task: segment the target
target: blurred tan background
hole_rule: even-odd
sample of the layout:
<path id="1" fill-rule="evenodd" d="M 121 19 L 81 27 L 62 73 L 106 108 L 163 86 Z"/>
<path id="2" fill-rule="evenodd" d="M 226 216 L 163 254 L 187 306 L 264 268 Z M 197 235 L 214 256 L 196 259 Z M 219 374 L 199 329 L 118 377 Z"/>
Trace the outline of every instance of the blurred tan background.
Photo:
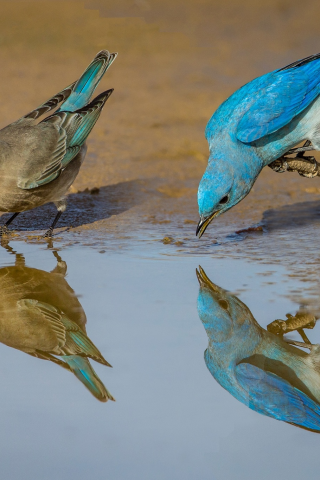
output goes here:
<path id="1" fill-rule="evenodd" d="M 319 26 L 320 4 L 315 0 L 218 1 L 214 0 L 140 0 L 32 1 L 0 0 L 0 127 L 21 116 L 77 78 L 98 51 L 104 48 L 119 52 L 119 56 L 100 84 L 99 91 L 111 87 L 115 89 L 90 137 L 87 159 L 71 191 L 70 206 L 60 225 L 80 229 L 116 232 L 149 228 L 158 239 L 165 235 L 180 237 L 193 235 L 198 218 L 196 196 L 197 186 L 206 166 L 208 149 L 204 134 L 206 123 L 218 105 L 236 89 L 253 78 L 320 50 Z M 216 221 L 215 232 L 238 229 L 260 221 L 265 210 L 301 201 L 318 199 L 320 191 L 315 182 L 304 179 L 295 174 L 277 175 L 266 168 L 250 195 L 239 205 Z M 16 224 L 20 228 L 42 228 L 45 208 L 25 214 Z M 100 195 L 78 193 L 94 187 L 100 187 Z"/>

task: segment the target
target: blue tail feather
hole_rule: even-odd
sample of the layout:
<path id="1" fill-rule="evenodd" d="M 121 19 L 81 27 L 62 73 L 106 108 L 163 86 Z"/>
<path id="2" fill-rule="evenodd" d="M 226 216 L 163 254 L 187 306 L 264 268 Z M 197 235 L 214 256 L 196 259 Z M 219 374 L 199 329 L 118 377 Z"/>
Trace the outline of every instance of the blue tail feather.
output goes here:
<path id="1" fill-rule="evenodd" d="M 62 356 L 63 360 L 67 363 L 74 374 L 99 401 L 105 402 L 109 400 L 115 400 L 114 398 L 106 388 L 97 375 L 87 358 L 76 355 L 70 355 L 66 356 Z"/>
<path id="2" fill-rule="evenodd" d="M 101 50 L 96 56 L 79 79 L 75 85 L 72 93 L 60 107 L 59 111 L 66 111 L 73 112 L 85 106 L 89 101 L 93 93 L 106 71 L 117 56 L 116 52 L 111 54 L 105 50 Z"/>

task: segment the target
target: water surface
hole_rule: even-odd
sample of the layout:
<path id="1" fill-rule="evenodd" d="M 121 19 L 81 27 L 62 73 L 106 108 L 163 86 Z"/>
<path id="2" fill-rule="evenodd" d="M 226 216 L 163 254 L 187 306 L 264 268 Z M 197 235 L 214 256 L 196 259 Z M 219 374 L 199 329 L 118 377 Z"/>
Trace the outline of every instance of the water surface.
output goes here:
<path id="1" fill-rule="evenodd" d="M 233 292 L 248 305 L 259 324 L 264 327 L 276 318 L 285 318 L 286 313 L 295 314 L 301 302 L 295 300 L 294 291 L 308 295 L 308 284 L 288 275 L 285 268 L 226 258 L 158 255 L 154 249 L 128 250 L 123 254 L 111 249 L 102 253 L 89 247 L 66 246 L 56 250 L 45 245 L 15 241 L 8 245 L 19 253 L 18 266 L 23 254 L 27 266 L 47 272 L 57 268 L 57 254 L 67 266 L 65 293 L 73 289 L 87 320 L 86 327 L 88 336 L 113 368 L 90 361 L 100 379 L 117 401 L 99 402 L 74 375 L 54 363 L 36 358 L 0 343 L 1 371 L 1 473 L 3 478 L 18 479 L 44 478 L 49 480 L 75 478 L 147 479 L 171 479 L 298 478 L 305 474 L 312 478 L 317 468 L 318 435 L 256 413 L 240 403 L 218 384 L 208 371 L 203 358 L 208 339 L 197 312 L 198 282 L 194 271 L 199 262 L 216 284 Z M 17 257 L 4 248 L 0 248 L 1 268 L 14 265 Z M 318 341 L 317 326 L 308 333 L 312 342 Z"/>

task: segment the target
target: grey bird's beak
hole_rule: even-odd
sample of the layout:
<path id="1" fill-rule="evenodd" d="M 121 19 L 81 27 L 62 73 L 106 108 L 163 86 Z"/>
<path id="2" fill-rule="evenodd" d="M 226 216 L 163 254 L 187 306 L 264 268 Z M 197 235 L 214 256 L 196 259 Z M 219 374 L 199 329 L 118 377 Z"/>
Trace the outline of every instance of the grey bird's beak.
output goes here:
<path id="1" fill-rule="evenodd" d="M 205 218 L 205 217 L 201 215 L 200 218 L 196 231 L 196 236 L 199 236 L 199 240 L 204 233 L 206 229 L 211 222 L 220 212 L 219 210 L 217 211 Z"/>

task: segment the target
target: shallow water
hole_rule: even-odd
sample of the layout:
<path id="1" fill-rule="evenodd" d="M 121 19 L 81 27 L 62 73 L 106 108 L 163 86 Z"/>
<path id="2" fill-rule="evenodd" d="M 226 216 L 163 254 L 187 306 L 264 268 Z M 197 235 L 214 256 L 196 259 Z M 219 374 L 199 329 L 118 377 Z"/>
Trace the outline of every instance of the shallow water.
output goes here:
<path id="1" fill-rule="evenodd" d="M 101 380 L 117 401 L 102 403 L 95 399 L 76 377 L 58 365 L 31 356 L 0 343 L 1 373 L 1 438 L 0 472 L 3 478 L 18 479 L 44 478 L 49 480 L 75 478 L 150 479 L 183 479 L 284 478 L 297 479 L 304 475 L 313 477 L 318 465 L 316 434 L 256 413 L 240 403 L 217 383 L 206 368 L 203 355 L 208 343 L 207 336 L 197 312 L 198 282 L 194 270 L 200 263 L 213 282 L 237 295 L 250 309 L 253 315 L 263 328 L 276 318 L 285 319 L 285 313 L 295 314 L 299 308 L 294 292 L 308 292 L 308 285 L 290 274 L 282 265 L 270 266 L 238 259 L 183 255 L 177 256 L 159 255 L 152 246 L 119 253 L 112 249 L 101 253 L 89 247 L 64 246 L 55 243 L 51 249 L 44 245 L 15 241 L 0 250 L 1 269 L 15 264 L 16 258 L 13 250 L 19 253 L 17 268 L 22 268 L 22 254 L 28 267 L 49 272 L 56 267 L 55 246 L 59 247 L 60 265 L 67 265 L 66 282 L 75 292 L 87 319 L 87 334 L 113 368 L 90 361 Z M 318 341 L 319 330 L 317 326 L 307 332 L 312 342 Z M 59 287 L 57 282 L 48 294 L 52 296 Z"/>
<path id="2" fill-rule="evenodd" d="M 280 175 L 264 168 L 249 196 L 227 214 L 217 218 L 200 241 L 194 236 L 198 219 L 196 191 L 207 162 L 208 148 L 203 131 L 213 111 L 236 89 L 253 78 L 318 51 L 319 1 L 299 0 L 219 1 L 97 0 L 55 2 L 2 0 L 0 22 L 1 93 L 0 122 L 2 127 L 19 118 L 76 79 L 97 52 L 104 47 L 120 54 L 98 89 L 116 88 L 88 141 L 88 155 L 68 197 L 68 208 L 59 222 L 52 247 L 35 235 L 45 231 L 56 213 L 52 204 L 21 214 L 12 225 L 16 235 L 10 238 L 9 249 L 0 248 L 0 324 L 8 323 L 12 345 L 21 337 L 12 331 L 20 310 L 8 311 L 8 285 L 4 289 L 3 268 L 14 268 L 16 260 L 10 248 L 20 254 L 14 276 L 18 288 L 11 282 L 10 298 L 58 303 L 54 308 L 66 308 L 80 337 L 85 317 L 87 336 L 113 368 L 88 360 L 116 402 L 100 403 L 77 377 L 65 368 L 0 343 L 1 374 L 1 433 L 0 476 L 6 479 L 85 480 L 89 478 L 173 480 L 296 479 L 303 477 L 318 479 L 319 435 L 259 414 L 238 401 L 211 376 L 203 357 L 209 340 L 197 310 L 199 286 L 194 269 L 200 264 L 213 282 L 235 294 L 247 306 L 263 329 L 275 319 L 285 319 L 287 313 L 295 314 L 302 306 L 320 317 L 319 280 L 319 179 L 305 179 L 296 174 Z M 305 332 L 313 343 L 319 342 L 319 326 Z M 260 232 L 235 232 L 258 225 L 264 229 Z M 301 341 L 297 331 L 287 336 Z M 39 295 L 37 278 L 45 289 Z M 51 310 L 53 319 L 61 314 Z"/>

